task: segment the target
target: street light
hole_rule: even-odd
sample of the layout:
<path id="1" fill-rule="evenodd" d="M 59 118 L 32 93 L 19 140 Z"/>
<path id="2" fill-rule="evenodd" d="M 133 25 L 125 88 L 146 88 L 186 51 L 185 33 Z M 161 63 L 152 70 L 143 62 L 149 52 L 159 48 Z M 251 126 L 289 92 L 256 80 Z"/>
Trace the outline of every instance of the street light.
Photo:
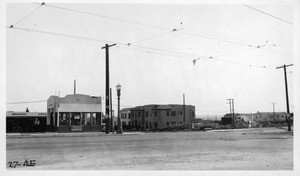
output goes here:
<path id="1" fill-rule="evenodd" d="M 121 86 L 119 83 L 116 87 L 117 91 L 118 103 L 118 118 L 117 116 L 118 120 L 118 129 L 117 134 L 122 134 L 122 130 L 123 132 L 120 118 L 120 100 L 121 90 Z"/>

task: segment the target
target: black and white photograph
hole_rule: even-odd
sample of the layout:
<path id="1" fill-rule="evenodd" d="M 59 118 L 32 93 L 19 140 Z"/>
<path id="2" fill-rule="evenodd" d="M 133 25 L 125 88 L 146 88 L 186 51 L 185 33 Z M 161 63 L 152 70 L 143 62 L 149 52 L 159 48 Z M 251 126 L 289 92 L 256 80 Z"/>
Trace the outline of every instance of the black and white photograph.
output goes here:
<path id="1" fill-rule="evenodd" d="M 1 2 L 2 29 L 1 36 L 1 108 L 3 145 L 1 166 L 5 175 L 43 175 L 55 170 L 58 175 L 78 175 L 95 173 L 110 174 L 139 175 L 148 173 L 164 175 L 193 174 L 239 175 L 243 174 L 296 175 L 297 137 L 293 135 L 297 127 L 297 102 L 299 106 L 299 83 L 297 66 L 299 59 L 299 34 L 299 10 L 300 4 L 298 0 L 252 1 L 123 1 L 6 1 Z"/>

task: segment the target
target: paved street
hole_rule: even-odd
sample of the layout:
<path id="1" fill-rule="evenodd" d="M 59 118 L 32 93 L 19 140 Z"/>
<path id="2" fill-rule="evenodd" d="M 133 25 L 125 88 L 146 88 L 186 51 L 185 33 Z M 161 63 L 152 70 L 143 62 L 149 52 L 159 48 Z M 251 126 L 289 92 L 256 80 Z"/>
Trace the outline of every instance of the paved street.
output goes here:
<path id="1" fill-rule="evenodd" d="M 104 170 L 138 170 L 142 169 L 161 170 L 293 170 L 293 134 L 280 129 L 264 129 L 262 133 L 257 130 L 250 132 L 248 130 L 193 132 L 157 133 L 143 133 L 116 135 L 92 134 L 77 135 L 65 134 L 57 134 L 53 136 L 44 134 L 27 136 L 7 135 L 7 169 L 76 169 L 85 170 L 89 169 Z M 18 161 L 22 165 L 15 168 L 10 168 L 8 162 Z M 33 160 L 35 166 L 22 166 L 23 162 Z"/>

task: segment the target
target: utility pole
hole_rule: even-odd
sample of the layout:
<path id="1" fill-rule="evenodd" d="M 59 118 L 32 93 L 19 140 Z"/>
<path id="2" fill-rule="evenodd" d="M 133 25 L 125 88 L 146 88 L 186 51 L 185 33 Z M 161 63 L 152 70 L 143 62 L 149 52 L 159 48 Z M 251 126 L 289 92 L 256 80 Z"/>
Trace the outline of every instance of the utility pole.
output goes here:
<path id="1" fill-rule="evenodd" d="M 110 107 L 111 111 L 110 115 L 111 121 L 111 131 L 114 135 L 114 126 L 113 122 L 114 122 L 112 111 L 112 96 L 111 87 L 110 90 Z"/>
<path id="2" fill-rule="evenodd" d="M 276 121 L 275 114 L 275 103 L 273 101 L 273 113 L 274 121 Z"/>
<path id="3" fill-rule="evenodd" d="M 291 121 L 290 117 L 291 118 L 289 109 L 289 105 L 288 92 L 287 76 L 286 75 L 286 67 L 293 66 L 293 64 L 285 65 L 286 64 L 282 65 L 284 66 L 276 67 L 276 69 L 284 68 L 285 85 L 286 97 L 286 99 L 287 113 L 289 117 L 286 118 L 286 119 L 288 126 L 288 131 L 291 131 Z"/>
<path id="4" fill-rule="evenodd" d="M 230 115 L 232 115 L 231 108 L 231 100 L 233 99 L 226 99 L 230 102 L 226 104 L 229 104 L 230 108 Z"/>
<path id="5" fill-rule="evenodd" d="M 234 104 L 233 99 L 226 99 L 229 101 L 230 109 L 230 114 L 232 118 L 231 123 L 232 123 L 232 127 L 234 127 Z"/>
<path id="6" fill-rule="evenodd" d="M 183 124 L 185 124 L 185 94 L 183 94 Z"/>
<path id="7" fill-rule="evenodd" d="M 233 120 L 233 128 L 235 128 L 235 122 L 234 109 L 234 99 L 232 99 L 232 108 L 233 118 L 232 122 Z"/>
<path id="8" fill-rule="evenodd" d="M 106 120 L 106 124 L 105 133 L 108 134 L 110 130 L 109 115 L 110 114 L 109 111 L 109 87 L 110 89 L 109 82 L 109 47 L 115 46 L 116 44 L 109 45 L 107 43 L 105 46 L 100 49 L 105 49 L 106 53 L 106 97 L 105 95 L 106 99 L 106 108 L 105 112 Z"/>
<path id="9" fill-rule="evenodd" d="M 74 96 L 76 93 L 76 80 L 74 80 Z"/>

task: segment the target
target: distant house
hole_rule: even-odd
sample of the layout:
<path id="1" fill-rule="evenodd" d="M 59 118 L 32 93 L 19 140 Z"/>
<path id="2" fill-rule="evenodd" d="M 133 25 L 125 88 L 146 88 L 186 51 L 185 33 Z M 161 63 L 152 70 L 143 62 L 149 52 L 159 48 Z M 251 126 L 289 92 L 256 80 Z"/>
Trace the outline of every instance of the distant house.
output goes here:
<path id="1" fill-rule="evenodd" d="M 130 109 L 131 113 L 131 126 L 135 128 L 142 129 L 164 128 L 170 126 L 176 126 L 180 125 L 187 124 L 191 126 L 195 119 L 195 106 L 189 105 L 185 105 L 185 114 L 183 111 L 183 105 L 174 104 L 164 105 L 159 105 L 153 104 L 155 105 L 150 105 L 140 106 L 133 108 Z"/>
<path id="2" fill-rule="evenodd" d="M 281 121 L 285 121 L 288 116 L 289 118 L 289 115 L 285 112 L 275 112 L 275 117 L 273 113 L 273 112 L 259 112 L 255 113 L 238 113 L 234 114 L 234 121 L 237 122 L 241 121 L 244 122 L 252 124 L 260 122 L 268 122 Z M 222 125 L 225 125 L 232 124 L 232 115 L 230 114 L 225 114 L 222 118 Z"/>
<path id="3" fill-rule="evenodd" d="M 233 114 L 225 114 L 221 119 L 221 124 L 224 125 L 232 124 L 233 118 Z M 234 116 L 234 121 L 236 122 L 239 116 L 240 115 L 235 113 Z"/>
<path id="4" fill-rule="evenodd" d="M 248 123 L 252 123 L 254 118 L 254 115 L 250 113 L 246 113 L 244 114 L 239 114 L 238 116 L 238 120 Z"/>
<path id="5" fill-rule="evenodd" d="M 285 112 L 275 112 L 275 117 L 273 113 L 274 112 L 259 112 L 258 110 L 258 112 L 254 114 L 254 120 L 258 122 L 276 121 L 285 121 L 288 116 L 289 118 L 289 115 Z"/>

